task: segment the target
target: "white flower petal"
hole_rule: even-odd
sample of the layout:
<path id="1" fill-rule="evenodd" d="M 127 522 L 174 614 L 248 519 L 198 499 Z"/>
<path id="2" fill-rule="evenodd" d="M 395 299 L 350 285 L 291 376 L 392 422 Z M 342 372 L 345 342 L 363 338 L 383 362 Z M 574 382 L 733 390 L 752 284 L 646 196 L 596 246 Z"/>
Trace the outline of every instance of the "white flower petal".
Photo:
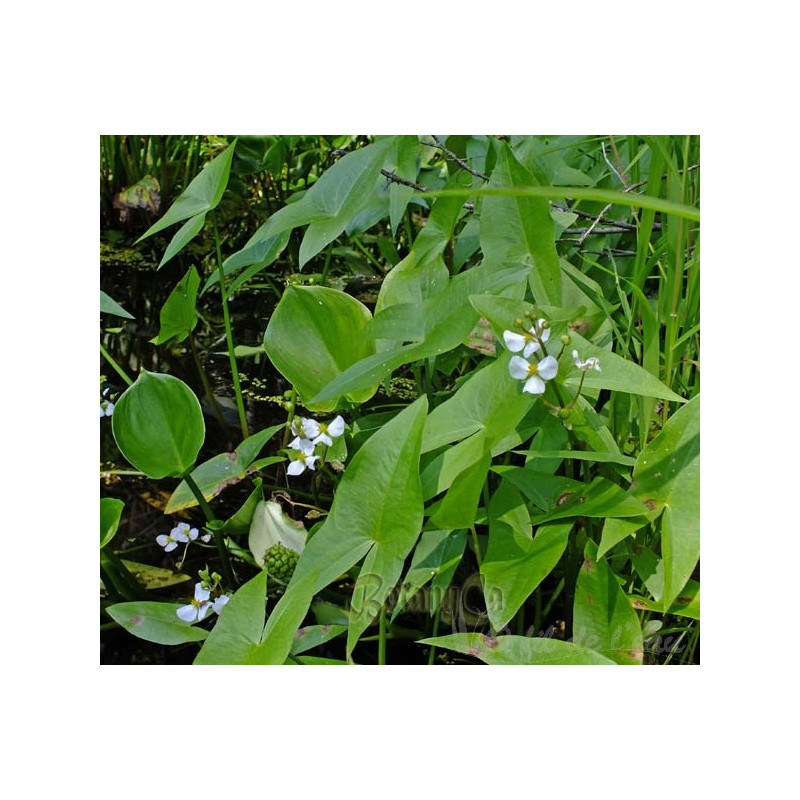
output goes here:
<path id="1" fill-rule="evenodd" d="M 173 530 L 171 535 L 173 539 L 177 542 L 186 543 L 190 540 L 186 532 L 184 531 Z"/>
<path id="2" fill-rule="evenodd" d="M 201 604 L 198 610 L 198 621 L 202 621 L 212 610 L 212 605 L 210 602 L 206 602 Z"/>
<path id="3" fill-rule="evenodd" d="M 528 378 L 530 364 L 524 359 L 518 356 L 513 356 L 509 362 L 509 372 L 512 377 L 522 380 Z"/>
<path id="4" fill-rule="evenodd" d="M 525 345 L 523 352 L 524 358 L 529 358 L 533 353 L 537 352 L 540 348 L 539 344 L 536 340 L 532 339 Z"/>
<path id="5" fill-rule="evenodd" d="M 550 380 L 555 377 L 558 371 L 558 363 L 554 356 L 547 356 L 538 363 L 538 375 L 545 380 Z"/>
<path id="6" fill-rule="evenodd" d="M 311 470 L 315 470 L 315 464 L 319 457 L 319 456 L 314 455 L 306 457 L 306 466 Z"/>
<path id="7" fill-rule="evenodd" d="M 503 338 L 507 349 L 513 352 L 518 352 L 523 349 L 526 343 L 525 337 L 521 335 L 508 330 L 503 331 Z"/>
<path id="8" fill-rule="evenodd" d="M 296 476 L 301 474 L 305 471 L 306 465 L 302 460 L 298 459 L 293 461 L 288 465 L 287 470 L 288 475 Z"/>
<path id="9" fill-rule="evenodd" d="M 305 435 L 307 439 L 312 439 L 319 435 L 320 431 L 319 427 L 319 423 L 313 419 L 305 419 L 303 426 Z"/>
<path id="10" fill-rule="evenodd" d="M 157 542 L 160 546 L 165 547 L 170 543 L 171 539 L 167 534 L 161 534 L 156 537 Z"/>
<path id="11" fill-rule="evenodd" d="M 325 433 L 320 433 L 313 441 L 313 445 L 322 444 L 326 445 L 330 447 L 333 443 L 333 440 Z"/>
<path id="12" fill-rule="evenodd" d="M 175 549 L 177 548 L 178 544 L 176 541 L 170 541 L 165 547 L 165 552 L 170 552 Z"/>
<path id="13" fill-rule="evenodd" d="M 344 433 L 345 425 L 343 418 L 339 415 L 328 425 L 327 429 L 330 436 L 335 437 L 339 437 Z"/>
<path id="14" fill-rule="evenodd" d="M 212 534 L 208 533 L 204 534 L 200 537 L 201 541 L 205 543 L 209 543 L 210 542 L 212 538 Z"/>
<path id="15" fill-rule="evenodd" d="M 210 596 L 210 590 L 204 587 L 202 583 L 198 582 L 195 586 L 195 600 L 202 603 L 208 601 Z"/>
<path id="16" fill-rule="evenodd" d="M 532 375 L 526 382 L 523 389 L 523 392 L 527 392 L 533 394 L 542 394 L 545 390 L 545 384 L 538 375 Z"/>
<path id="17" fill-rule="evenodd" d="M 179 618 L 186 622 L 193 622 L 197 617 L 197 608 L 193 605 L 188 605 L 177 609 L 176 613 Z"/>
<path id="18" fill-rule="evenodd" d="M 199 533 L 197 528 L 191 528 L 188 532 L 188 536 L 190 540 L 195 541 L 198 537 Z"/>
<path id="19" fill-rule="evenodd" d="M 212 605 L 214 612 L 218 614 L 221 613 L 222 608 L 227 604 L 230 599 L 229 595 L 221 595 L 214 600 Z"/>
<path id="20" fill-rule="evenodd" d="M 537 327 L 541 340 L 545 343 L 550 337 L 551 331 L 550 327 L 543 327 L 547 322 L 544 318 L 538 320 Z"/>

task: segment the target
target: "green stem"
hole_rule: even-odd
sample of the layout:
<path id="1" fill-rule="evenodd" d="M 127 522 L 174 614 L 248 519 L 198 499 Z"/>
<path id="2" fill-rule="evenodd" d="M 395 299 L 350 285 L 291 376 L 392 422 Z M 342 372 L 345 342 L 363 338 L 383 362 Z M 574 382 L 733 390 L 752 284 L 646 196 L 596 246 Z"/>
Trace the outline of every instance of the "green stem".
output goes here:
<path id="1" fill-rule="evenodd" d="M 233 589 L 235 586 L 235 582 L 228 552 L 224 542 L 224 537 L 220 531 L 210 528 L 216 543 L 220 558 L 222 571 L 228 588 Z M 208 523 L 216 522 L 216 517 L 204 497 L 202 492 L 197 484 L 190 474 L 186 474 L 183 479 L 187 484 L 195 497 Z"/>
<path id="2" fill-rule="evenodd" d="M 233 382 L 243 439 L 247 438 L 249 434 L 235 353 L 233 337 L 228 306 L 223 265 L 221 254 L 221 248 L 216 218 L 216 212 L 212 212 L 212 224 L 215 242 L 217 263 L 219 275 L 219 283 L 224 322 Z"/>
<path id="3" fill-rule="evenodd" d="M 283 439 L 282 446 L 285 449 L 288 445 L 291 432 L 291 427 L 295 416 L 296 402 L 296 391 L 294 386 L 292 386 L 291 393 L 289 415 L 287 421 Z"/>
<path id="4" fill-rule="evenodd" d="M 379 615 L 379 630 L 378 653 L 378 661 L 379 665 L 386 665 L 386 616 L 384 607 L 382 604 Z"/>
<path id="5" fill-rule="evenodd" d="M 474 525 L 471 525 L 470 528 L 471 533 L 477 562 L 480 570 L 482 562 L 481 554 L 477 534 Z"/>
<path id="6" fill-rule="evenodd" d="M 133 383 L 133 382 L 124 371 L 116 362 L 100 343 L 100 349 L 101 353 L 112 367 L 121 377 L 130 387 Z"/>
<path id="7" fill-rule="evenodd" d="M 435 638 L 438 634 L 438 630 L 440 618 L 441 606 L 436 611 L 434 617 L 432 634 L 431 638 Z M 434 656 L 436 648 L 434 644 L 430 648 L 428 660 L 428 665 L 432 665 L 434 660 Z"/>

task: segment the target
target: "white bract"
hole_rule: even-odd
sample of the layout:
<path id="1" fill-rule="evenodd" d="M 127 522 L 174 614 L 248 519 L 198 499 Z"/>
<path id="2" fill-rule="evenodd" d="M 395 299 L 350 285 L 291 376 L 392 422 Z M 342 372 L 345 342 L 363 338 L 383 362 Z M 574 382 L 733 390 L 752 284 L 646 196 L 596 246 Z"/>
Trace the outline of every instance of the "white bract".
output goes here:
<path id="1" fill-rule="evenodd" d="M 314 445 L 321 443 L 331 447 L 333 443 L 332 437 L 338 437 L 343 434 L 345 425 L 343 418 L 338 415 L 331 423 L 320 423 L 313 419 L 307 420 L 307 429 Z"/>
<path id="2" fill-rule="evenodd" d="M 189 605 L 183 606 L 176 611 L 179 618 L 186 622 L 202 621 L 210 611 L 214 610 L 214 606 L 210 600 L 210 591 L 201 584 L 203 583 L 199 582 L 195 585 L 195 594 Z"/>
<path id="3" fill-rule="evenodd" d="M 572 354 L 575 367 L 580 370 L 587 371 L 593 369 L 597 371 L 601 371 L 598 357 L 590 357 L 585 361 L 581 361 L 577 350 L 573 350 Z"/>
<path id="4" fill-rule="evenodd" d="M 303 551 L 306 543 L 307 533 L 301 523 L 295 523 L 284 514 L 280 504 L 274 501 L 260 501 L 257 505 L 252 518 L 249 532 L 248 545 L 256 561 L 260 567 L 264 568 L 264 555 L 271 548 L 278 544 L 300 555 Z"/>
<path id="5" fill-rule="evenodd" d="M 509 372 L 514 379 L 525 380 L 523 391 L 533 394 L 543 394 L 546 388 L 545 381 L 550 380 L 556 376 L 558 369 L 558 361 L 552 356 L 547 356 L 538 363 L 531 363 L 518 356 L 513 356 L 509 363 Z"/>

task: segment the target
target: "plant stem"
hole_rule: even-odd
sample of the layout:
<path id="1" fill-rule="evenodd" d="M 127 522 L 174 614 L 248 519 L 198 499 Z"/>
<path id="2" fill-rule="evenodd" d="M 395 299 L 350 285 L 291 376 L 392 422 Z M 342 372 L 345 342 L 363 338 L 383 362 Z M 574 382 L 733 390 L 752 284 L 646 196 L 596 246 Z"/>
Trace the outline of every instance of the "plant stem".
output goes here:
<path id="1" fill-rule="evenodd" d="M 218 229 L 216 219 L 216 212 L 212 212 L 212 224 L 215 242 L 217 263 L 219 275 L 219 283 L 224 322 L 233 382 L 237 403 L 242 434 L 243 438 L 247 438 L 249 434 L 243 400 L 234 348 L 234 344 L 226 293 L 225 280 Z"/>
<path id="2" fill-rule="evenodd" d="M 221 532 L 212 528 L 211 531 L 216 543 L 220 558 L 223 575 L 228 587 L 232 589 L 235 587 L 235 581 L 227 549 L 224 542 L 224 538 Z M 208 523 L 216 521 L 214 514 L 204 497 L 202 492 L 193 478 L 187 473 L 183 478 L 197 500 L 199 505 L 205 516 Z"/>
<path id="3" fill-rule="evenodd" d="M 100 343 L 100 349 L 101 353 L 108 362 L 127 384 L 130 387 L 133 383 L 133 382 L 124 371 L 116 362 Z"/>
<path id="4" fill-rule="evenodd" d="M 436 611 L 434 617 L 432 634 L 432 638 L 436 637 L 438 633 L 438 629 L 439 625 L 441 606 Z M 432 665 L 434 660 L 434 656 L 436 648 L 434 644 L 430 648 L 428 660 L 428 665 Z"/>
<path id="5" fill-rule="evenodd" d="M 477 534 L 474 525 L 471 525 L 470 528 L 471 533 L 477 562 L 480 570 L 482 562 L 481 554 Z"/>
<path id="6" fill-rule="evenodd" d="M 379 614 L 379 630 L 378 653 L 378 661 L 379 665 L 386 665 L 386 621 L 385 608 L 382 604 Z"/>

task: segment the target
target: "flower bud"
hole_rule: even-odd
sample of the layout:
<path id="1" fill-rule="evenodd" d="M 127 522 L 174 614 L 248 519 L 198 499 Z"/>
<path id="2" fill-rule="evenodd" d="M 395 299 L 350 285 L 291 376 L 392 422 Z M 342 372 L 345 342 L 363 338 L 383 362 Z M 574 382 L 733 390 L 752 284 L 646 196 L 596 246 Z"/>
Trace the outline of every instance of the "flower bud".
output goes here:
<path id="1" fill-rule="evenodd" d="M 565 346 L 570 344 L 571 342 L 571 337 L 567 334 L 563 334 L 560 338 L 561 341 Z"/>
<path id="2" fill-rule="evenodd" d="M 557 415 L 562 420 L 569 418 L 571 413 L 571 409 L 567 407 L 563 407 L 558 410 Z"/>
<path id="3" fill-rule="evenodd" d="M 522 319 L 518 317 L 519 318 L 515 318 L 514 322 L 514 326 L 518 328 L 522 328 L 524 327 L 524 323 Z"/>
<path id="4" fill-rule="evenodd" d="M 284 410 L 288 412 L 292 410 L 292 404 L 289 402 L 284 402 L 283 405 Z"/>

